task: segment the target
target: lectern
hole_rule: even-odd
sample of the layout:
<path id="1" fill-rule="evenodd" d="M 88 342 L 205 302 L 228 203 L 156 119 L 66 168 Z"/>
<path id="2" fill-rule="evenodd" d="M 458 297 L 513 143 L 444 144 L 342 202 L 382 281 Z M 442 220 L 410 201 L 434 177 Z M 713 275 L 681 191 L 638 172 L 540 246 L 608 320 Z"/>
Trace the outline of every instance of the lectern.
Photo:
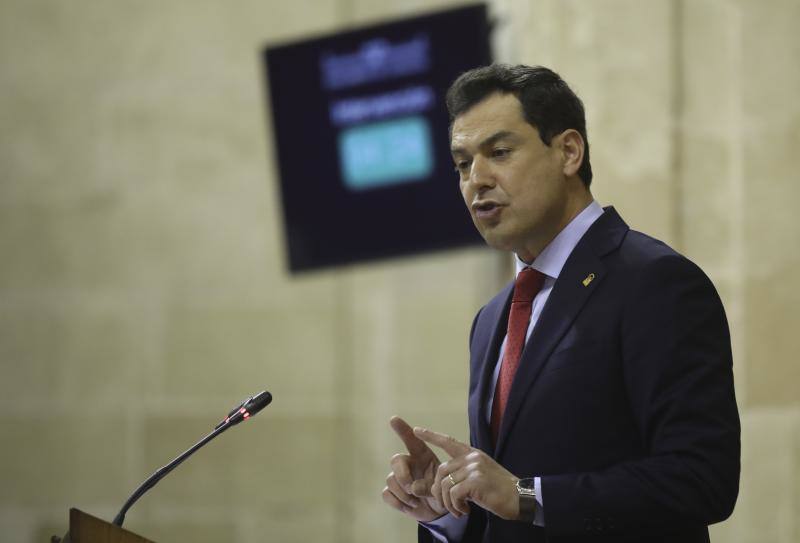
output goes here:
<path id="1" fill-rule="evenodd" d="M 154 543 L 153 541 L 74 508 L 70 508 L 69 534 L 62 539 L 54 537 L 52 542 L 69 543 Z"/>

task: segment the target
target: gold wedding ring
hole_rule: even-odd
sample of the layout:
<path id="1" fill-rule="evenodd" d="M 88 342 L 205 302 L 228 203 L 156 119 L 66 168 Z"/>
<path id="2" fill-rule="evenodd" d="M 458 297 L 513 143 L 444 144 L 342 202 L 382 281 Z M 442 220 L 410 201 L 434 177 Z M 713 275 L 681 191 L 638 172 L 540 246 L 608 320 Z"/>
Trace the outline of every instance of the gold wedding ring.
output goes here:
<path id="1" fill-rule="evenodd" d="M 453 477 L 452 473 L 450 473 L 449 475 L 448 473 L 448 478 L 451 483 L 452 486 L 455 486 L 457 483 Z"/>

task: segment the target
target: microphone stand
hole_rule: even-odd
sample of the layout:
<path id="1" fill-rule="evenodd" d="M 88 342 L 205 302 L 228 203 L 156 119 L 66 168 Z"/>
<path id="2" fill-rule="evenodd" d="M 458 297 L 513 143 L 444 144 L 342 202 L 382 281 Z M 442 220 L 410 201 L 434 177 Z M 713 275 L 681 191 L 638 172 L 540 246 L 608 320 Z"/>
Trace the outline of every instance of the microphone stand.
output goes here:
<path id="1" fill-rule="evenodd" d="M 114 519 L 112 523 L 121 527 L 125 519 L 125 515 L 132 505 L 143 495 L 160 481 L 164 477 L 200 448 L 228 429 L 233 425 L 228 422 L 223 422 L 210 433 L 169 463 L 156 471 L 138 487 L 128 499 Z"/>
<path id="2" fill-rule="evenodd" d="M 229 416 L 213 430 L 213 431 L 184 452 L 168 464 L 160 468 L 141 484 L 128 499 L 114 519 L 112 524 L 121 527 L 125 519 L 125 515 L 132 505 L 164 477 L 200 448 L 229 428 L 233 425 Z M 51 539 L 51 543 L 71 543 L 71 535 L 69 531 L 61 538 L 54 536 Z"/>
<path id="3" fill-rule="evenodd" d="M 199 449 L 228 429 L 251 417 L 259 412 L 272 402 L 272 395 L 267 391 L 263 391 L 246 399 L 238 406 L 229 412 L 226 418 L 221 421 L 210 433 L 165 466 L 161 467 L 140 485 L 128 499 L 114 519 L 112 524 L 121 527 L 125 519 L 125 515 L 132 505 L 169 473 Z M 68 530 L 63 539 L 53 535 L 51 543 L 68 543 L 72 540 Z"/>
<path id="4" fill-rule="evenodd" d="M 257 413 L 272 401 L 272 395 L 265 390 L 258 394 L 245 400 L 237 407 L 230 411 L 227 417 L 216 426 L 213 431 L 168 464 L 160 468 L 141 484 L 128 499 L 114 519 L 112 523 L 117 526 L 121 527 L 124 521 L 126 513 L 137 500 L 164 477 L 200 448 L 231 427 L 249 418 Z"/>

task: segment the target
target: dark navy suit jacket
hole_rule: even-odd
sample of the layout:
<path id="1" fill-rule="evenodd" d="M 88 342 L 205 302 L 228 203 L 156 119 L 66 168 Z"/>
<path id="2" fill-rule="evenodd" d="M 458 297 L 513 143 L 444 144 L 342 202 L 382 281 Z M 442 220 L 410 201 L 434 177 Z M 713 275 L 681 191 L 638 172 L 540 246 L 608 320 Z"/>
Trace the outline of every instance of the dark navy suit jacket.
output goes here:
<path id="1" fill-rule="evenodd" d="M 563 542 L 602 541 L 695 542 L 708 541 L 707 525 L 728 518 L 737 499 L 740 464 L 740 427 L 734 392 L 729 331 L 722 304 L 711 282 L 698 267 L 661 242 L 629 229 L 613 208 L 606 208 L 604 214 L 591 226 L 567 260 L 522 355 L 500 431 L 497 446 L 493 446 L 485 414 L 492 373 L 505 332 L 513 284 L 509 284 L 477 314 L 470 336 L 469 420 L 471 445 L 484 450 L 517 477 L 540 476 L 546 528 L 500 519 L 473 505 L 464 542 Z M 422 527 L 421 540 L 431 537 Z"/>

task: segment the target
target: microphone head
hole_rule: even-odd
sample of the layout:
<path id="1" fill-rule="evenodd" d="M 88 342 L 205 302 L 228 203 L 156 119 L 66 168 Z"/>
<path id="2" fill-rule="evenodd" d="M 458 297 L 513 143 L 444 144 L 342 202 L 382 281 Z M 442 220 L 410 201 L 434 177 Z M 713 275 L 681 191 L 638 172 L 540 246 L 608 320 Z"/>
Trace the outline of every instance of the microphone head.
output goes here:
<path id="1" fill-rule="evenodd" d="M 246 410 L 250 413 L 250 416 L 253 416 L 265 407 L 270 404 L 272 400 L 272 396 L 269 392 L 265 390 L 252 397 L 244 406 Z"/>

